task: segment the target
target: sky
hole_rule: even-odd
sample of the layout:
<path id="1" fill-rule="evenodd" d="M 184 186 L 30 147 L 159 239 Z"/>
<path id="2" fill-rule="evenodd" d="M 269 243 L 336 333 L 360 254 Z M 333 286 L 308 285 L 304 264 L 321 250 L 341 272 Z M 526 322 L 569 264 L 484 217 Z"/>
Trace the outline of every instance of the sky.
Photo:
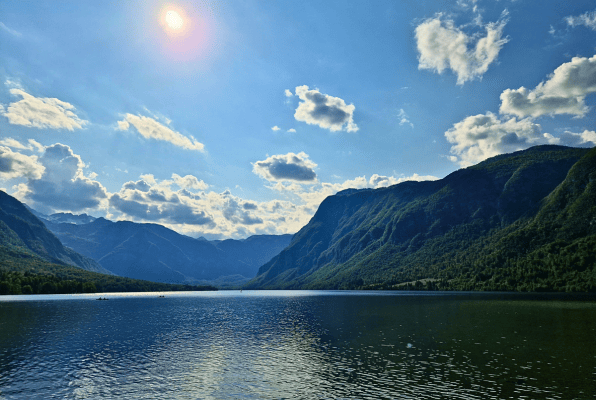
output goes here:
<path id="1" fill-rule="evenodd" d="M 0 4 L 0 188 L 42 213 L 68 212 L 112 219 L 162 224 L 183 234 L 210 239 L 243 238 L 253 235 L 294 233 L 307 223 L 326 197 L 346 188 L 379 188 L 409 180 L 433 180 L 496 155 L 547 143 L 592 148 L 596 141 L 596 13 L 594 1 L 459 0 L 351 1 L 318 0 L 265 2 L 260 0 L 136 1 L 119 2 L 3 0 Z"/>

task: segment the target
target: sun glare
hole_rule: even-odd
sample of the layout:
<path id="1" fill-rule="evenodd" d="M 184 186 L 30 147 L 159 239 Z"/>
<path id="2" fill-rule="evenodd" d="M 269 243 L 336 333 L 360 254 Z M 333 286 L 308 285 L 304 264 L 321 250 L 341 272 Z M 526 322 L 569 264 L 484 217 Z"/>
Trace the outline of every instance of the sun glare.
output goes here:
<path id="1" fill-rule="evenodd" d="M 178 30 L 182 28 L 184 22 L 182 18 L 177 12 L 173 10 L 169 10 L 166 14 L 165 19 L 167 24 L 171 29 Z"/>

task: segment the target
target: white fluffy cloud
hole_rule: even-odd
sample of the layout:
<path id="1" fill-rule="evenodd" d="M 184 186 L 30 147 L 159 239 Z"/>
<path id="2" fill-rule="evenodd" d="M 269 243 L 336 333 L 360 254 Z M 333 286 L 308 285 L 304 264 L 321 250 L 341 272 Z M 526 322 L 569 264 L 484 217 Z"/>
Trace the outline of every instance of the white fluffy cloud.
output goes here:
<path id="1" fill-rule="evenodd" d="M 584 26 L 594 30 L 596 29 L 596 11 L 590 11 L 592 12 L 587 12 L 578 16 L 569 16 L 565 17 L 565 20 L 569 26 L 573 27 L 580 26 Z"/>
<path id="2" fill-rule="evenodd" d="M 23 177 L 31 179 L 39 179 L 42 175 L 45 169 L 43 165 L 38 160 L 38 156 L 28 156 L 18 152 L 14 152 L 8 147 L 4 146 L 0 146 L 0 178 L 6 180 Z"/>
<path id="3" fill-rule="evenodd" d="M 353 113 L 356 107 L 352 104 L 347 105 L 343 99 L 320 93 L 318 90 L 309 90 L 308 86 L 305 85 L 296 87 L 295 91 L 296 95 L 302 100 L 295 111 L 294 116 L 296 120 L 319 126 L 324 129 L 328 129 L 333 132 L 343 130 L 350 132 L 355 132 L 359 130 L 358 126 L 353 121 Z"/>
<path id="4" fill-rule="evenodd" d="M 501 101 L 500 112 L 504 114 L 513 114 L 522 118 L 527 116 L 538 117 L 544 115 L 567 114 L 582 116 L 587 113 L 589 109 L 584 102 L 585 96 L 596 91 L 596 55 L 590 58 L 575 57 L 569 62 L 562 64 L 550 75 L 548 80 L 541 82 L 533 91 L 522 87 L 518 89 L 506 89 L 500 96 Z"/>
<path id="5" fill-rule="evenodd" d="M 501 119 L 493 113 L 489 113 L 470 116 L 459 122 L 454 124 L 453 128 L 445 132 L 445 136 L 450 143 L 454 143 L 450 151 L 457 156 L 460 166 L 465 167 L 477 163 L 495 155 L 524 149 L 533 145 L 553 143 L 552 136 L 543 133 L 540 125 L 535 123 L 529 118 L 521 120 L 515 118 L 507 119 Z"/>
<path id="6" fill-rule="evenodd" d="M 144 138 L 166 141 L 184 149 L 200 151 L 204 151 L 204 145 L 192 137 L 191 139 L 171 129 L 152 118 L 144 116 L 138 116 L 127 113 L 125 117 L 122 121 L 118 121 L 118 129 L 124 131 L 128 130 L 131 124 Z"/>
<path id="7" fill-rule="evenodd" d="M 9 90 L 12 95 L 23 97 L 22 99 L 9 105 L 6 110 L 0 112 L 8 119 L 11 124 L 38 128 L 65 129 L 72 131 L 76 129 L 80 129 L 88 122 L 78 117 L 75 113 L 75 107 L 69 103 L 55 98 L 45 98 L 32 96 L 20 88 L 14 88 Z"/>
<path id="8" fill-rule="evenodd" d="M 120 191 L 110 196 L 110 217 L 141 222 L 157 222 L 182 233 L 201 235 L 211 238 L 244 237 L 253 234 L 274 234 L 293 233 L 301 227 L 298 223 L 298 211 L 295 205 L 287 201 L 254 202 L 233 195 L 228 190 L 223 193 L 196 191 L 205 185 L 202 181 L 190 175 L 182 178 L 173 173 L 173 179 L 158 181 L 151 175 L 142 175 L 138 181 L 125 183 Z M 189 185 L 190 181 L 196 181 L 203 184 Z"/>
<path id="9" fill-rule="evenodd" d="M 559 137 L 554 138 L 556 143 L 567 146 L 576 147 L 592 147 L 596 145 L 596 132 L 594 131 L 585 130 L 579 133 L 566 130 L 561 133 Z"/>
<path id="10" fill-rule="evenodd" d="M 58 143 L 51 146 L 46 147 L 42 156 L 36 161 L 44 167 L 43 172 L 26 176 L 27 181 L 19 186 L 18 196 L 24 200 L 34 201 L 34 207 L 41 211 L 50 213 L 60 211 L 68 211 L 77 212 L 100 207 L 107 197 L 107 192 L 101 183 L 83 174 L 83 169 L 85 165 L 79 155 L 73 153 L 69 146 Z"/>
<path id="11" fill-rule="evenodd" d="M 197 226 L 215 227 L 214 218 L 193 201 L 195 197 L 188 189 L 204 189 L 208 186 L 202 181 L 191 175 L 182 177 L 176 174 L 172 174 L 172 180 L 166 180 L 159 182 L 151 175 L 142 175 L 139 180 L 135 182 L 131 181 L 124 184 L 120 191 L 111 195 L 109 201 L 109 205 L 120 214 L 120 218 L 130 219 L 142 222 L 158 222 L 166 224 L 181 224 Z M 176 184 L 180 189 L 175 191 L 171 188 Z"/>
<path id="12" fill-rule="evenodd" d="M 301 152 L 297 154 L 291 153 L 283 155 L 277 155 L 271 156 L 264 160 L 253 163 L 253 172 L 265 179 L 271 181 L 292 181 L 306 183 L 316 182 L 317 177 L 314 170 L 318 165 L 311 161 L 306 153 Z"/>
<path id="13" fill-rule="evenodd" d="M 454 25 L 452 19 L 442 20 L 440 16 L 426 20 L 415 29 L 415 35 L 419 57 L 419 69 L 427 69 L 437 71 L 440 75 L 447 67 L 457 75 L 457 84 L 461 85 L 468 81 L 481 77 L 488 69 L 491 63 L 497 59 L 500 51 L 508 39 L 502 36 L 502 32 L 506 24 L 506 12 L 500 21 L 493 23 L 488 23 L 485 27 L 486 35 L 482 37 L 478 34 L 469 35 Z M 474 46 L 470 46 L 472 42 L 476 42 Z"/>
<path id="14" fill-rule="evenodd" d="M 208 185 L 203 181 L 192 175 L 187 175 L 182 177 L 174 173 L 172 175 L 172 179 L 174 183 L 183 189 L 200 190 L 204 190 L 208 188 Z"/>

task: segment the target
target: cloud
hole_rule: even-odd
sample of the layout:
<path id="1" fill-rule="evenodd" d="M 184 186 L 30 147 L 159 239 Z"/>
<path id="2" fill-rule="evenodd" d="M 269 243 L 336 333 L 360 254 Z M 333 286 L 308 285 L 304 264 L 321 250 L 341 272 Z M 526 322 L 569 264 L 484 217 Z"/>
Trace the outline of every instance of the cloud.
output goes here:
<path id="1" fill-rule="evenodd" d="M 121 218 L 129 218 L 135 221 L 156 222 L 167 224 L 179 224 L 199 226 L 214 227 L 213 217 L 199 207 L 193 200 L 200 197 L 186 189 L 203 188 L 208 187 L 202 181 L 191 175 L 182 177 L 176 174 L 172 174 L 172 180 L 164 180 L 158 183 L 152 174 L 141 175 L 140 180 L 134 182 L 130 181 L 124 184 L 119 192 L 111 195 L 109 201 L 109 206 L 121 213 Z M 175 184 L 183 189 L 173 192 L 171 186 Z"/>
<path id="2" fill-rule="evenodd" d="M 36 151 L 42 153 L 46 148 L 38 142 L 33 139 L 28 139 L 28 145 L 25 145 L 18 141 L 12 138 L 5 138 L 0 140 L 0 145 L 2 145 L 22 150 Z"/>
<path id="3" fill-rule="evenodd" d="M 223 210 L 223 214 L 226 219 L 236 224 L 249 225 L 259 224 L 263 223 L 263 219 L 251 216 L 245 205 L 240 205 L 239 202 L 232 198 L 228 198 L 226 201 L 225 206 Z M 256 205 L 254 209 L 257 209 Z"/>
<path id="4" fill-rule="evenodd" d="M 21 37 L 22 35 L 21 33 L 15 30 L 10 28 L 4 24 L 5 23 L 0 22 L 0 28 L 6 32 L 12 35 L 17 37 Z"/>
<path id="5" fill-rule="evenodd" d="M 399 123 L 400 126 L 407 124 L 414 128 L 413 122 L 412 124 L 408 118 L 408 116 L 406 113 L 403 109 L 400 109 L 398 114 L 397 116 L 400 122 Z"/>
<path id="6" fill-rule="evenodd" d="M 285 89 L 285 91 L 284 92 L 286 97 L 292 97 L 293 95 L 293 94 L 289 89 Z"/>
<path id="7" fill-rule="evenodd" d="M 596 132 L 594 131 L 585 130 L 581 133 L 577 133 L 566 130 L 559 135 L 561 136 L 557 138 L 559 144 L 574 147 L 594 147 L 596 144 Z"/>
<path id="8" fill-rule="evenodd" d="M 118 126 L 117 130 L 127 131 L 132 124 L 140 135 L 148 139 L 150 138 L 169 142 L 179 147 L 190 150 L 203 151 L 205 146 L 192 137 L 191 139 L 169 128 L 152 118 L 143 116 L 138 116 L 127 113 L 124 120 L 117 122 Z"/>
<path id="9" fill-rule="evenodd" d="M 535 123 L 529 118 L 518 120 L 514 118 L 500 119 L 495 113 L 489 113 L 470 116 L 459 122 L 454 124 L 453 128 L 445 132 L 446 139 L 451 143 L 455 143 L 450 151 L 457 156 L 459 164 L 464 167 L 477 163 L 495 155 L 524 149 L 539 144 L 556 144 L 559 140 L 547 133 L 543 133 L 540 125 Z"/>
<path id="10" fill-rule="evenodd" d="M 292 181 L 305 183 L 316 182 L 316 174 L 313 169 L 317 167 L 317 164 L 311 161 L 306 153 L 302 152 L 297 154 L 291 153 L 283 155 L 276 155 L 268 157 L 266 160 L 258 161 L 253 164 L 253 172 L 265 179 L 271 181 Z"/>
<path id="11" fill-rule="evenodd" d="M 273 190 L 280 192 L 286 192 L 294 195 L 301 199 L 303 204 L 298 205 L 294 215 L 302 222 L 302 226 L 307 223 L 314 214 L 321 203 L 325 198 L 338 192 L 347 189 L 381 188 L 407 181 L 418 181 L 435 180 L 440 179 L 432 175 L 422 176 L 415 174 L 409 177 L 402 176 L 398 177 L 374 174 L 368 179 L 364 176 L 347 180 L 341 183 L 335 183 L 321 182 L 308 187 L 299 185 L 295 183 L 286 184 L 279 182 L 269 187 Z"/>
<path id="12" fill-rule="evenodd" d="M 415 36 L 417 43 L 417 49 L 419 53 L 419 69 L 433 70 L 441 74 L 447 67 L 457 75 L 457 84 L 461 85 L 468 81 L 480 78 L 488 69 L 490 64 L 496 60 L 503 45 L 509 41 L 506 37 L 502 37 L 502 33 L 507 21 L 506 17 L 508 13 L 504 12 L 500 21 L 485 25 L 486 32 L 485 36 L 475 34 L 470 36 L 454 25 L 453 21 L 449 19 L 442 21 L 440 15 L 435 18 L 430 18 L 419 25 L 415 30 Z M 471 42 L 475 42 L 474 48 L 468 48 Z"/>
<path id="13" fill-rule="evenodd" d="M 65 129 L 72 131 L 76 129 L 81 129 L 88 122 L 79 118 L 74 112 L 75 108 L 73 105 L 55 98 L 41 98 L 35 97 L 18 88 L 14 88 L 9 91 L 13 95 L 22 97 L 22 100 L 10 104 L 5 111 L 0 111 L 8 119 L 11 124 L 38 128 Z"/>
<path id="14" fill-rule="evenodd" d="M 223 238 L 230 237 L 239 238 L 254 234 L 272 234 L 295 233 L 307 220 L 301 217 L 301 213 L 294 204 L 288 201 L 277 201 L 278 205 L 274 207 L 274 201 L 256 202 L 235 196 L 228 190 L 221 193 L 199 191 L 195 192 L 185 189 L 173 190 L 177 176 L 171 180 L 157 180 L 151 175 L 144 175 L 136 182 L 128 182 L 122 186 L 121 190 L 110 197 L 110 211 L 112 219 L 122 219 L 140 222 L 156 222 L 183 233 Z M 283 219 L 287 224 L 280 224 Z"/>
<path id="15" fill-rule="evenodd" d="M 130 198 L 119 193 L 114 193 L 109 200 L 109 205 L 121 212 L 137 220 L 181 224 L 207 226 L 214 226 L 214 223 L 210 215 L 201 210 L 196 210 L 188 204 L 180 202 L 172 202 L 158 205 L 151 201 L 156 201 L 156 195 L 153 199 L 151 195 L 146 198 L 138 200 Z"/>
<path id="16" fill-rule="evenodd" d="M 39 163 L 37 156 L 27 156 L 17 152 L 13 152 L 8 146 L 0 146 L 0 178 L 6 180 L 23 177 L 31 179 L 39 179 L 42 175 L 45 169 L 43 165 Z"/>
<path id="17" fill-rule="evenodd" d="M 591 29 L 596 30 L 596 11 L 591 11 L 585 13 L 578 16 L 569 16 L 565 17 L 565 21 L 569 26 L 574 27 L 582 25 Z"/>
<path id="18" fill-rule="evenodd" d="M 174 173 L 172 175 L 172 179 L 176 185 L 183 189 L 205 190 L 209 187 L 205 182 L 192 175 L 187 175 L 182 177 Z"/>
<path id="19" fill-rule="evenodd" d="M 548 80 L 541 83 L 532 91 L 523 87 L 517 89 L 506 89 L 500 96 L 501 101 L 500 112 L 504 114 L 513 114 L 522 118 L 527 116 L 538 117 L 544 115 L 567 114 L 582 116 L 586 114 L 589 110 L 584 101 L 585 96 L 596 91 L 596 55 L 590 58 L 574 57 L 571 61 L 561 65 L 549 76 Z"/>
<path id="20" fill-rule="evenodd" d="M 277 126 L 274 126 L 270 129 L 273 131 L 278 131 L 282 129 Z"/>
<path id="21" fill-rule="evenodd" d="M 122 188 L 125 189 L 138 190 L 141 192 L 148 192 L 152 186 L 142 179 L 139 180 L 134 182 L 135 181 L 130 181 L 123 184 Z"/>
<path id="22" fill-rule="evenodd" d="M 45 210 L 55 211 L 69 211 L 76 212 L 99 207 L 103 200 L 107 198 L 107 191 L 99 182 L 87 177 L 83 173 L 84 164 L 79 155 L 73 153 L 69 146 L 58 143 L 51 146 L 46 147 L 45 151 L 39 159 L 39 163 L 45 168 L 41 176 L 29 177 L 22 193 L 23 197 L 34 202 Z"/>
<path id="23" fill-rule="evenodd" d="M 295 129 L 291 128 L 286 131 L 289 133 L 294 133 L 297 131 Z"/>
<path id="24" fill-rule="evenodd" d="M 294 116 L 296 120 L 305 122 L 312 125 L 317 125 L 324 129 L 328 129 L 333 132 L 343 130 L 350 132 L 355 132 L 359 130 L 358 126 L 353 121 L 353 113 L 356 107 L 352 104 L 347 105 L 343 99 L 323 94 L 316 90 L 309 90 L 308 86 L 304 85 L 296 87 L 295 92 L 298 97 L 302 100 L 295 111 Z"/>

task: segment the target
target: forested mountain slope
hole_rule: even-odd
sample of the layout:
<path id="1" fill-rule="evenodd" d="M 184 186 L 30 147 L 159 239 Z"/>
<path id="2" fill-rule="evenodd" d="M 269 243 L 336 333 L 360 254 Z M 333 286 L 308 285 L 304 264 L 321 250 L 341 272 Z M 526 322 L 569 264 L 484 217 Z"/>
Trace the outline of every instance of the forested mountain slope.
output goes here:
<path id="1" fill-rule="evenodd" d="M 0 190 L 0 250 L 34 255 L 43 260 L 55 263 L 75 266 L 86 270 L 110 274 L 110 272 L 100 266 L 97 262 L 66 247 L 51 233 L 41 221 L 26 208 L 24 204 Z"/>
<path id="2" fill-rule="evenodd" d="M 343 289 L 366 288 L 418 288 L 472 290 L 532 290 L 586 291 L 595 290 L 595 150 L 547 145 L 491 158 L 477 165 L 457 171 L 438 181 L 420 182 L 406 182 L 382 189 L 346 190 L 325 199 L 310 222 L 294 236 L 289 246 L 273 259 L 261 267 L 256 277 L 247 284 L 247 288 L 328 288 Z"/>

